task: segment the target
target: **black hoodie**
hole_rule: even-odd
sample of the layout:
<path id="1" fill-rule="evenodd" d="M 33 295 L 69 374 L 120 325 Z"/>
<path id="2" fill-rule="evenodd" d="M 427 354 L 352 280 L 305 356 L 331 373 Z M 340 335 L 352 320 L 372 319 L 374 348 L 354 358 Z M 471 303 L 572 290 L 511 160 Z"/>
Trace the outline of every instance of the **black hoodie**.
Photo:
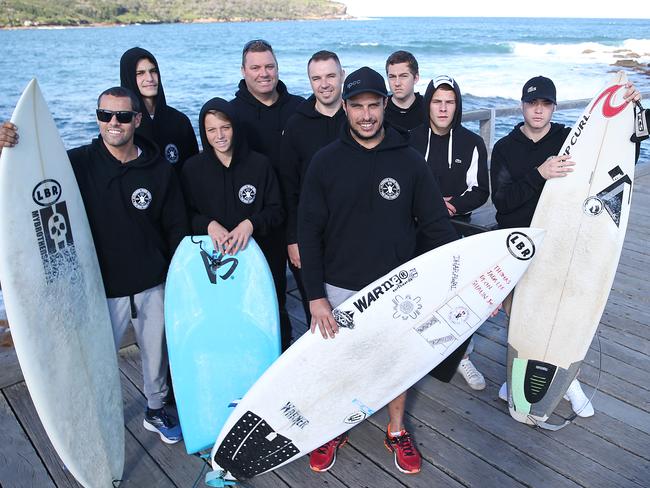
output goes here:
<path id="1" fill-rule="evenodd" d="M 146 138 L 135 136 L 134 144 L 142 151 L 138 158 L 124 164 L 111 155 L 100 137 L 88 145 L 71 150 L 68 153 L 85 206 L 97 253 L 107 297 L 112 298 L 133 295 L 164 282 L 170 260 L 178 244 L 187 233 L 187 217 L 178 179 L 172 167 L 160 157 L 157 147 Z"/>
<path id="2" fill-rule="evenodd" d="M 285 85 L 282 81 L 278 81 L 276 89 L 279 95 L 277 100 L 269 107 L 258 100 L 249 91 L 243 78 L 240 83 L 234 99 L 230 102 L 235 109 L 244 130 L 246 138 L 251 149 L 268 157 L 277 173 L 280 161 L 281 143 L 282 133 L 289 118 L 304 99 L 299 96 L 289 94 Z"/>
<path id="3" fill-rule="evenodd" d="M 436 135 L 430 128 L 429 109 L 424 112 L 423 123 L 411 132 L 411 144 L 425 157 L 438 183 L 443 196 L 452 197 L 450 202 L 456 209 L 458 215 L 466 215 L 485 203 L 489 196 L 489 181 L 487 163 L 487 153 L 484 141 L 481 137 L 461 125 L 462 115 L 462 97 L 458 84 L 454 81 L 453 89 L 456 96 L 456 107 L 449 133 L 442 136 Z M 429 107 L 435 91 L 433 81 L 428 84 L 424 99 L 424 106 Z"/>
<path id="4" fill-rule="evenodd" d="M 200 154 L 188 159 L 182 170 L 181 181 L 186 196 L 192 231 L 196 234 L 206 234 L 209 223 L 214 220 L 230 231 L 245 219 L 249 219 L 253 226 L 255 239 L 265 234 L 272 228 L 281 224 L 284 218 L 279 185 L 267 157 L 249 149 L 239 121 L 231 105 L 221 98 L 213 98 L 202 107 L 199 117 L 200 134 L 203 150 Z M 224 166 L 217 157 L 207 138 L 205 130 L 205 116 L 209 110 L 216 110 L 225 114 L 231 122 L 233 130 L 232 146 L 233 150 L 232 160 L 228 167 Z"/>
<path id="5" fill-rule="evenodd" d="M 451 225 L 439 190 L 422 157 L 408 145 L 408 136 L 385 124 L 385 137 L 379 145 L 368 150 L 354 141 L 347 122 L 343 125 L 340 138 L 319 151 L 313 158 L 306 175 L 299 207 L 298 233 L 304 282 L 309 300 L 325 297 L 324 282 L 351 290 L 358 290 L 415 256 L 416 244 L 416 219 L 427 250 L 455 240 L 458 236 Z"/>
<path id="6" fill-rule="evenodd" d="M 496 143 L 492 153 L 490 170 L 492 185 L 492 200 L 497 211 L 496 218 L 500 228 L 507 228 L 523 226 L 529 226 L 546 180 L 541 175 L 537 169 L 548 157 L 559 154 L 566 139 L 572 128 L 552 122 L 549 132 L 537 142 L 533 142 L 520 130 L 524 123 L 520 122 L 511 132 Z"/>
<path id="7" fill-rule="evenodd" d="M 385 112 L 385 119 L 391 126 L 402 128 L 406 130 L 411 130 L 420 125 L 425 118 L 425 107 L 429 106 L 424 104 L 424 98 L 419 93 L 415 93 L 415 99 L 411 106 L 405 109 L 397 106 L 393 101 L 392 95 L 388 100 Z"/>
<path id="8" fill-rule="evenodd" d="M 195 135 L 189 119 L 185 114 L 167 105 L 162 82 L 162 78 L 159 69 L 158 74 L 159 81 L 155 107 L 155 112 L 153 120 L 145 105 L 136 82 L 136 68 L 138 61 L 144 58 L 149 59 L 158 69 L 158 63 L 154 56 L 148 51 L 138 47 L 127 50 L 122 56 L 120 62 L 120 72 L 121 86 L 130 89 L 138 98 L 140 102 L 142 115 L 142 121 L 135 133 L 145 136 L 157 144 L 162 156 L 169 162 L 175 165 L 179 172 L 185 160 L 198 153 L 198 147 Z"/>
<path id="9" fill-rule="evenodd" d="M 309 164 L 314 154 L 319 150 L 335 140 L 340 134 L 341 128 L 346 119 L 345 113 L 342 107 L 331 117 L 320 113 L 315 109 L 316 99 L 312 94 L 308 99 L 301 103 L 294 114 L 289 118 L 282 137 L 281 158 L 279 169 L 280 182 L 283 192 L 285 207 L 287 214 L 287 244 L 297 243 L 297 222 L 298 204 L 303 181 Z"/>

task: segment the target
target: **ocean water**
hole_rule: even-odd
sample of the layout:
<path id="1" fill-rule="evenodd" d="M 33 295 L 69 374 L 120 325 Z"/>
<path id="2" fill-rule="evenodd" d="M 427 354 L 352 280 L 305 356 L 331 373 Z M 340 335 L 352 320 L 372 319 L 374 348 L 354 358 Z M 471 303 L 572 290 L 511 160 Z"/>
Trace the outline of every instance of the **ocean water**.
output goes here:
<path id="1" fill-rule="evenodd" d="M 327 49 L 337 52 L 347 73 L 367 64 L 383 73 L 385 60 L 392 51 L 403 49 L 413 52 L 419 61 L 421 80 L 417 87 L 422 93 L 431 78 L 439 74 L 449 74 L 456 78 L 462 90 L 464 110 L 517 105 L 522 84 L 532 76 L 542 74 L 556 81 L 559 100 L 591 98 L 604 83 L 609 73 L 617 69 L 611 65 L 629 50 L 638 55 L 637 61 L 647 66 L 650 62 L 650 20 L 592 19 L 405 18 L 376 18 L 372 19 L 249 23 L 180 24 L 52 29 L 1 30 L 0 37 L 3 53 L 0 60 L 0 120 L 8 119 L 23 89 L 33 76 L 38 79 L 67 147 L 85 144 L 97 133 L 94 112 L 97 95 L 106 88 L 119 84 L 119 58 L 129 47 L 140 46 L 153 52 L 159 62 L 168 103 L 187 113 L 196 129 L 198 113 L 202 104 L 211 97 L 232 98 L 240 80 L 241 50 L 244 43 L 253 38 L 264 38 L 273 45 L 279 62 L 280 76 L 291 92 L 306 96 L 311 92 L 305 71 L 307 60 L 316 50 Z M 627 70 L 630 78 L 640 90 L 650 92 L 650 75 Z M 518 121 L 518 117 L 497 120 L 497 137 L 505 134 Z M 556 120 L 569 124 L 580 114 L 575 111 L 556 113 Z"/>

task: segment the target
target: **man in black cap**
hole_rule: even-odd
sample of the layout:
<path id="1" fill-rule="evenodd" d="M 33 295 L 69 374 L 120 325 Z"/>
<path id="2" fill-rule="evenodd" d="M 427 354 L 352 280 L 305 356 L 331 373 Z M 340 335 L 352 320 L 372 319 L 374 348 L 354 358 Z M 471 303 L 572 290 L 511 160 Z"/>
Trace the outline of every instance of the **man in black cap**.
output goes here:
<path id="1" fill-rule="evenodd" d="M 333 309 L 363 287 L 415 256 L 416 242 L 416 221 L 426 251 L 455 240 L 457 236 L 449 221 L 441 193 L 421 156 L 408 145 L 408 135 L 384 123 L 384 111 L 387 101 L 387 93 L 383 76 L 368 67 L 364 67 L 347 76 L 343 88 L 343 102 L 346 118 L 339 138 L 315 154 L 307 171 L 298 211 L 298 235 L 305 288 L 310 304 L 312 334 L 318 327 L 324 339 L 337 337 L 338 326 L 332 314 Z M 421 465 L 421 457 L 403 422 L 406 393 L 402 393 L 388 404 L 389 423 L 384 444 L 394 454 L 396 467 L 404 473 L 418 473 Z M 316 471 L 327 471 L 335 463 L 337 448 L 347 442 L 348 434 L 343 434 L 310 453 L 310 467 Z M 376 351 L 390 359 L 391 352 L 389 343 L 385 351 Z"/>
<path id="2" fill-rule="evenodd" d="M 496 143 L 493 150 L 490 169 L 492 188 L 492 200 L 496 209 L 496 219 L 500 228 L 527 227 L 531 222 L 545 183 L 548 179 L 565 177 L 572 172 L 575 164 L 567 154 L 559 154 L 566 139 L 572 128 L 551 121 L 556 105 L 556 88 L 552 80 L 543 76 L 537 76 L 527 81 L 522 88 L 521 105 L 524 121 L 515 126 L 511 132 Z M 570 401 L 574 412 L 581 417 L 588 417 L 594 414 L 593 406 L 582 390 L 576 378 L 569 387 L 565 398 Z M 624 100 L 631 102 L 640 100 L 641 96 L 631 83 L 628 82 Z M 507 400 L 507 387 L 505 382 L 500 388 L 499 395 L 501 399 Z M 512 301 L 512 293 L 503 303 L 505 311 L 509 314 Z"/>

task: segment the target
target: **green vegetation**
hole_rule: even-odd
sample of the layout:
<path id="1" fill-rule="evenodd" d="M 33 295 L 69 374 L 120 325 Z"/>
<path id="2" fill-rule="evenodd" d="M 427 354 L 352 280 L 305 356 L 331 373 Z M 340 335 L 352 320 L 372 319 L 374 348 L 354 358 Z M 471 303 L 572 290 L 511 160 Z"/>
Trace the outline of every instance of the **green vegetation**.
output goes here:
<path id="1" fill-rule="evenodd" d="M 113 24 L 190 22 L 203 20 L 216 21 L 240 21 L 323 18 L 344 18 L 346 9 L 343 4 L 328 0 L 0 0 L 0 27 L 14 27 L 47 25 L 66 26 L 85 25 L 99 23 Z"/>

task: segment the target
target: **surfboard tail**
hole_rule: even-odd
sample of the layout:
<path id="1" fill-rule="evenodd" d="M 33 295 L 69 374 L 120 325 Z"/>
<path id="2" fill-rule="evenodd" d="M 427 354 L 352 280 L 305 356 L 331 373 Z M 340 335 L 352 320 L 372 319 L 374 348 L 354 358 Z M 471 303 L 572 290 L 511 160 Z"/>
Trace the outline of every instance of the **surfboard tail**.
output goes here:
<path id="1" fill-rule="evenodd" d="M 511 416 L 517 421 L 531 425 L 538 425 L 547 421 L 563 397 L 572 381 L 577 375 L 581 362 L 572 363 L 567 369 L 540 360 L 519 357 L 518 352 L 509 345 L 508 350 L 508 403 Z"/>

